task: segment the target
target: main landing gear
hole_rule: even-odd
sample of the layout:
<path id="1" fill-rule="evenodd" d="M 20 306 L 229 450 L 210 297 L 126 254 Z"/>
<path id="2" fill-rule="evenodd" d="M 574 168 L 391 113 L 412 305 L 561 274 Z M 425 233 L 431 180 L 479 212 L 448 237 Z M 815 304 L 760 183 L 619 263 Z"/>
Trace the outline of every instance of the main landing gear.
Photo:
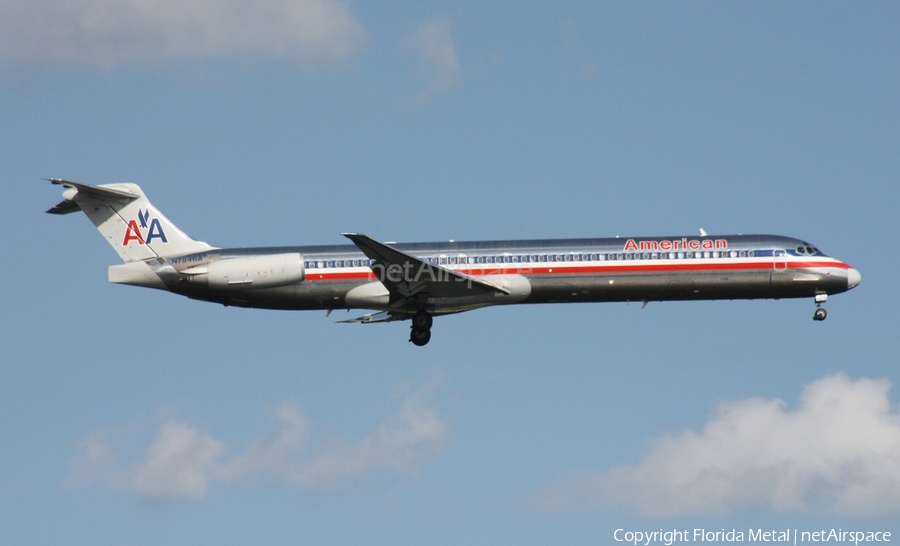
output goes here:
<path id="1" fill-rule="evenodd" d="M 827 317 L 827 313 L 825 309 L 821 306 L 827 299 L 827 294 L 816 294 L 815 298 L 815 302 L 817 307 L 814 313 L 813 319 L 816 321 L 824 321 Z"/>
<path id="2" fill-rule="evenodd" d="M 420 310 L 413 315 L 411 328 L 410 341 L 417 346 L 424 346 L 431 340 L 431 329 L 433 322 L 433 318 L 427 311 Z"/>

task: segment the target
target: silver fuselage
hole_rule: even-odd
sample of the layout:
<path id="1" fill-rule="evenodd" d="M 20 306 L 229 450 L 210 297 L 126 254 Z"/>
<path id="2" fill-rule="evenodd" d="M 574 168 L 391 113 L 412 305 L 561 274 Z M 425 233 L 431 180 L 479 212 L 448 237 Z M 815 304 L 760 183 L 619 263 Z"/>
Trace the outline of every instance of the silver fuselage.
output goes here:
<path id="1" fill-rule="evenodd" d="M 859 274 L 847 264 L 826 255 L 800 239 L 770 235 L 705 236 L 491 241 L 389 244 L 393 248 L 430 264 L 491 282 L 495 279 L 512 287 L 511 294 L 462 294 L 455 297 L 427 297 L 417 302 L 433 314 L 453 313 L 497 304 L 795 298 L 835 294 L 846 291 L 859 283 Z M 385 296 L 374 263 L 354 245 L 216 249 L 169 259 L 176 272 L 224 260 L 291 253 L 302 256 L 303 280 L 289 285 L 271 288 L 217 289 L 205 285 L 202 275 L 184 276 L 183 282 L 167 283 L 168 290 L 191 298 L 242 307 L 295 310 L 364 308 L 378 310 L 397 309 Z"/>

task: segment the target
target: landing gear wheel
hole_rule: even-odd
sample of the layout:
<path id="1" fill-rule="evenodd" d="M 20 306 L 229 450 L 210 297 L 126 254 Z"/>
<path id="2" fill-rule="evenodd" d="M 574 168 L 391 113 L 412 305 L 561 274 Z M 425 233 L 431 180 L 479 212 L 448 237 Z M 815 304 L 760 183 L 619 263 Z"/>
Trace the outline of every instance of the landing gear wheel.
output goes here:
<path id="1" fill-rule="evenodd" d="M 411 331 L 410 340 L 414 345 L 419 346 L 424 346 L 429 342 L 431 338 L 431 334 L 430 330 L 422 330 L 414 328 Z"/>
<path id="2" fill-rule="evenodd" d="M 822 308 L 817 308 L 815 312 L 814 313 L 814 320 L 818 321 L 822 321 L 826 319 L 827 315 L 826 309 Z"/>
<path id="3" fill-rule="evenodd" d="M 412 320 L 412 324 L 414 329 L 426 331 L 432 327 L 433 322 L 433 318 L 428 312 L 424 311 L 418 311 L 413 315 Z"/>

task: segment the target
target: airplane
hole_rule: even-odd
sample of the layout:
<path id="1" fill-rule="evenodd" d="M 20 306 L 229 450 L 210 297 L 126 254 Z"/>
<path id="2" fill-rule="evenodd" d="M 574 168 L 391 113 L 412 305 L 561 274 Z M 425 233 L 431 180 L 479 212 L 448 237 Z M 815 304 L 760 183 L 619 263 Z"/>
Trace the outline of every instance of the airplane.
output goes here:
<path id="1" fill-rule="evenodd" d="M 190 298 L 237 307 L 289 310 L 315 310 L 362 309 L 374 311 L 341 323 L 370 323 L 410 320 L 410 342 L 421 347 L 430 341 L 433 317 L 498 305 L 533 303 L 632 302 L 755 299 L 814 298 L 814 321 L 824 320 L 828 314 L 822 306 L 830 295 L 849 291 L 862 281 L 859 271 L 799 239 L 774 235 L 735 235 L 711 236 L 701 229 L 699 236 L 685 236 L 410 243 L 383 243 L 360 233 L 341 233 L 354 244 L 337 245 L 221 249 L 188 237 L 153 206 L 136 183 L 91 185 L 49 177 L 50 182 L 64 187 L 63 200 L 46 212 L 59 215 L 83 211 L 125 263 L 108 267 L 109 282 L 164 290 Z"/>

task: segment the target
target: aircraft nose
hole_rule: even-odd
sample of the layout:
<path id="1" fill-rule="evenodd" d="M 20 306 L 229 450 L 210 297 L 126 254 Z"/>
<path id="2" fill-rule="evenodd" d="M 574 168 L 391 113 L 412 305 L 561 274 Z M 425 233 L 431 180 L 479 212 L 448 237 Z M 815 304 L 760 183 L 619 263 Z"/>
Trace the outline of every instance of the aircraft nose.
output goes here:
<path id="1" fill-rule="evenodd" d="M 857 286 L 861 281 L 861 276 L 859 271 L 851 267 L 848 271 L 848 290 L 853 288 Z"/>

